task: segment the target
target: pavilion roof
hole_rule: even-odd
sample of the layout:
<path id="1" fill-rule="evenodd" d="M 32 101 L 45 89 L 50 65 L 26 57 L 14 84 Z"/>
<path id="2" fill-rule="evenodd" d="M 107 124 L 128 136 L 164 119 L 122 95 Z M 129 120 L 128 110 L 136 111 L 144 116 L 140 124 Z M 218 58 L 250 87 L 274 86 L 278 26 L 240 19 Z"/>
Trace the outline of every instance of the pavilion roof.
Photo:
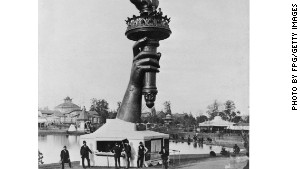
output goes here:
<path id="1" fill-rule="evenodd" d="M 88 112 L 85 111 L 85 109 L 83 109 L 80 114 L 78 118 L 76 119 L 79 120 L 88 120 L 89 118 Z"/>

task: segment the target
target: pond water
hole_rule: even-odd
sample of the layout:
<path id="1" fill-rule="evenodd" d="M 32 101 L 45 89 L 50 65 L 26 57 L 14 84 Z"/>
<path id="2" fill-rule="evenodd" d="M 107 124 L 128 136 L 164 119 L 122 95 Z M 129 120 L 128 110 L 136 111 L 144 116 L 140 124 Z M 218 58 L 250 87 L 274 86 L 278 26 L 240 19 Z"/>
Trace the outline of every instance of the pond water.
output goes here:
<path id="1" fill-rule="evenodd" d="M 66 145 L 68 150 L 69 150 L 70 156 L 71 161 L 80 161 L 80 148 L 82 144 L 80 141 L 80 136 L 68 135 L 39 135 L 38 138 L 38 147 L 40 152 L 43 153 L 43 161 L 45 164 L 54 163 L 58 163 L 60 160 L 60 153 L 63 148 L 64 145 Z M 218 153 L 222 150 L 220 146 L 211 146 L 203 144 L 203 145 L 196 144 L 190 143 L 192 144 L 178 142 L 178 143 L 173 142 L 171 141 L 169 146 L 170 150 L 170 155 L 175 153 L 171 150 L 179 150 L 181 155 L 182 154 L 209 154 L 210 151 L 216 151 L 214 152 Z M 228 150 L 232 152 L 232 149 L 226 149 Z"/>

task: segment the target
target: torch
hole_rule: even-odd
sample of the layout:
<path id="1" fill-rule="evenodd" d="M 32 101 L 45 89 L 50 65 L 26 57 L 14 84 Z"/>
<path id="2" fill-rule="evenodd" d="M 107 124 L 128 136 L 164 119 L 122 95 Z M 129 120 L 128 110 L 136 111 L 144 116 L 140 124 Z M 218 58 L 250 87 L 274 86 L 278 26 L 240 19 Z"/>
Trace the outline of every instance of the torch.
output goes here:
<path id="1" fill-rule="evenodd" d="M 159 41 L 166 39 L 170 36 L 171 32 L 169 25 L 170 20 L 167 16 L 163 16 L 160 7 L 157 12 L 157 9 L 159 2 L 158 0 L 130 0 L 137 8 L 140 12 L 140 16 L 136 16 L 134 15 L 126 20 L 127 28 L 125 34 L 127 38 L 131 40 L 136 41 L 145 37 L 149 38 L 148 39 L 145 45 L 141 51 L 151 54 L 157 54 L 157 47 L 159 47 Z M 144 96 L 146 104 L 148 108 L 153 108 L 154 104 L 158 91 L 156 85 L 156 72 L 152 72 L 148 71 L 150 72 L 145 72 L 144 80 L 144 84 L 142 92 Z"/>

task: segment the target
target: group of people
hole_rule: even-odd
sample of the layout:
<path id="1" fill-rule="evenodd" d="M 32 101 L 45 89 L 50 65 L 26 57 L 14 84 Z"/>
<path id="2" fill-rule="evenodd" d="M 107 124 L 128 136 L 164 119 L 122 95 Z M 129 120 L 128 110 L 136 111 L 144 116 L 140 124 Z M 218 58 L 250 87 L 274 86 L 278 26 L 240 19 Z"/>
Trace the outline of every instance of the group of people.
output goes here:
<path id="1" fill-rule="evenodd" d="M 86 144 L 86 141 L 83 141 L 83 145 L 80 150 L 80 154 L 82 159 L 82 164 L 83 168 L 86 168 L 84 162 L 85 158 L 86 159 L 88 163 L 88 167 L 90 168 L 90 164 L 89 153 L 93 154 L 93 153 Z M 62 147 L 64 148 L 61 152 L 60 156 L 61 158 L 62 169 L 64 169 L 64 164 L 67 163 L 68 163 L 70 168 L 72 168 L 71 163 L 70 156 L 68 151 L 66 147 L 67 146 Z"/>
<path id="2" fill-rule="evenodd" d="M 127 140 L 123 141 L 123 148 L 120 147 L 122 146 L 118 143 L 116 143 L 112 150 L 112 151 L 114 154 L 115 166 L 116 168 L 120 167 L 120 158 L 122 155 L 122 151 L 124 155 L 124 156 L 126 160 L 125 159 L 126 163 L 126 167 L 124 168 L 128 168 L 130 167 L 131 151 L 131 145 L 130 147 L 129 142 L 130 141 Z"/>
<path id="3" fill-rule="evenodd" d="M 201 137 L 201 138 L 196 135 L 195 136 L 194 134 L 192 139 L 190 135 L 188 135 L 187 140 L 188 143 L 193 142 L 191 141 L 197 142 L 201 144 L 203 144 L 205 140 L 206 141 L 209 143 L 210 143 L 214 140 L 209 137 L 205 138 Z M 175 141 L 177 144 L 177 141 L 179 138 L 178 134 L 173 134 L 172 137 Z M 184 136 L 181 136 L 181 139 L 182 141 L 185 140 Z"/>
<path id="4" fill-rule="evenodd" d="M 122 146 L 118 143 L 116 143 L 112 150 L 112 151 L 114 154 L 115 164 L 115 168 L 121 167 L 120 164 L 120 157 L 122 156 L 122 152 L 126 160 L 126 168 L 128 168 L 130 167 L 131 153 L 131 147 L 128 140 L 126 140 L 122 142 L 123 144 L 123 148 L 120 147 Z M 137 164 L 137 168 L 143 168 L 144 163 L 145 155 L 148 151 L 148 150 L 143 144 L 143 142 L 140 142 L 138 148 Z M 169 153 L 165 148 L 166 147 L 163 147 L 161 152 L 160 153 L 161 155 L 164 168 L 167 168 L 168 164 L 167 164 Z"/>
<path id="5" fill-rule="evenodd" d="M 116 143 L 114 148 L 112 150 L 113 154 L 114 152 L 115 165 L 116 169 L 118 167 L 120 167 L 120 158 L 123 152 L 125 158 L 126 164 L 126 168 L 128 168 L 130 167 L 131 153 L 131 147 L 129 144 L 128 140 L 124 140 L 126 141 L 123 141 L 123 150 L 121 147 L 119 143 Z M 142 142 L 140 142 L 138 148 L 137 166 L 137 168 L 142 168 L 144 164 L 144 159 L 146 152 L 147 154 L 148 149 L 144 146 Z"/>
<path id="6" fill-rule="evenodd" d="M 122 146 L 121 148 L 121 144 L 117 142 L 113 148 L 111 150 L 114 155 L 115 164 L 115 168 L 121 168 L 120 163 L 120 156 L 124 156 L 126 160 L 126 167 L 124 168 L 128 168 L 130 167 L 131 155 L 132 155 L 131 150 L 131 145 L 130 147 L 129 142 L 127 139 L 122 142 Z M 90 164 L 89 153 L 94 154 L 86 144 L 86 141 L 83 141 L 83 145 L 80 150 L 81 160 L 82 158 L 82 164 L 83 168 L 86 168 L 84 162 L 86 158 L 88 164 L 88 168 L 90 168 Z M 137 168 L 142 168 L 144 164 L 144 161 L 145 155 L 148 151 L 148 150 L 143 144 L 143 142 L 140 142 L 138 148 L 137 164 Z M 64 146 L 62 151 L 60 155 L 61 159 L 62 169 L 64 169 L 64 163 L 68 163 L 70 168 L 72 168 L 71 163 L 70 156 L 66 146 Z M 168 168 L 168 162 L 167 164 L 169 153 L 165 147 L 163 147 L 161 152 L 160 152 L 164 168 Z"/>
<path id="7" fill-rule="evenodd" d="M 230 154 L 231 153 L 224 148 L 226 147 L 222 147 L 220 154 L 225 156 L 229 156 Z M 240 150 L 239 146 L 236 144 L 233 146 L 233 153 L 235 154 L 239 154 Z"/>

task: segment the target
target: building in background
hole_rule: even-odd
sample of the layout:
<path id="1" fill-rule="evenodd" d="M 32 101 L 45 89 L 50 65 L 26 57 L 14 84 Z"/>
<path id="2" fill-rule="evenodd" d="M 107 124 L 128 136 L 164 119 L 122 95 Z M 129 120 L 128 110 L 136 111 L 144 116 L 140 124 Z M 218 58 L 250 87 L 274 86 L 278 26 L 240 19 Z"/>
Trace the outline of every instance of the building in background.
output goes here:
<path id="1" fill-rule="evenodd" d="M 54 110 L 50 110 L 46 108 L 42 110 L 41 108 L 38 112 L 39 114 L 39 122 L 47 123 L 60 124 L 58 123 L 70 124 L 74 124 L 76 123 L 78 118 L 81 118 L 80 115 L 82 113 L 82 109 L 77 105 L 73 103 L 72 104 L 72 99 L 68 96 L 64 99 L 64 103 L 57 105 Z M 89 121 L 90 123 L 95 124 L 100 122 L 100 117 L 98 113 L 94 111 L 86 111 L 84 107 L 84 112 L 86 113 L 86 117 L 85 121 Z"/>
<path id="2" fill-rule="evenodd" d="M 75 111 L 79 111 L 80 113 L 81 109 L 78 105 L 77 105 L 73 103 L 72 104 L 72 99 L 68 96 L 64 99 L 64 103 L 60 104 L 54 108 L 56 109 L 54 110 L 61 112 L 63 114 L 67 114 Z"/>

